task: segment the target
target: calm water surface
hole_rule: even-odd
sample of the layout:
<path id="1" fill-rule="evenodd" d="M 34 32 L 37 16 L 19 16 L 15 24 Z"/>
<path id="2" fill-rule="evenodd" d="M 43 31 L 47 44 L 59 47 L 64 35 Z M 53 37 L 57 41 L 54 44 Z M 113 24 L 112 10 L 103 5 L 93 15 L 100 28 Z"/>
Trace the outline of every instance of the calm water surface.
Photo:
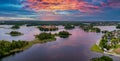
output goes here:
<path id="1" fill-rule="evenodd" d="M 76 29 L 70 30 L 66 30 L 68 31 L 72 34 L 69 38 L 65 38 L 65 39 L 57 37 L 57 40 L 55 41 L 42 44 L 36 44 L 31 47 L 28 49 L 22 52 L 18 53 L 17 53 L 14 55 L 9 56 L 2 59 L 1 61 L 90 61 L 90 58 L 95 57 L 102 56 L 102 54 L 98 53 L 97 53 L 90 51 L 90 47 L 99 40 L 100 40 L 100 39 L 102 35 L 101 33 L 91 33 L 85 32 L 81 29 L 78 27 L 74 28 Z M 0 39 L 6 39 L 8 37 L 9 37 L 8 40 L 11 40 L 15 38 L 17 39 L 15 40 L 22 39 L 22 38 L 29 41 L 33 39 L 35 34 L 39 34 L 40 32 L 37 28 L 33 27 L 25 27 L 23 26 L 22 28 L 17 31 L 21 31 L 21 32 L 25 33 L 25 35 L 18 37 L 12 37 L 7 35 L 7 36 L 3 33 L 10 32 L 11 30 L 9 29 L 5 31 L 4 29 L 0 28 L 0 33 L 3 32 L 2 35 L 1 37 L 0 35 Z M 110 56 L 111 57 L 115 60 L 113 61 L 120 61 L 120 57 Z M 65 30 L 62 28 L 64 27 L 59 26 L 60 30 L 59 31 Z M 55 32 L 51 32 L 54 33 L 59 32 L 57 31 Z M 4 38 L 5 36 L 7 37 L 5 38 Z M 30 35 L 27 35 L 28 34 Z"/>
<path id="2" fill-rule="evenodd" d="M 36 27 L 34 26 L 31 27 L 21 26 L 20 29 L 14 30 L 9 28 L 13 26 L 11 25 L 0 25 L 0 33 L 1 37 L 0 35 L 0 40 L 10 40 L 8 41 L 17 40 L 24 40 L 31 41 L 35 39 L 34 35 L 40 34 L 42 31 L 38 31 L 40 30 Z M 5 33 L 10 33 L 12 31 L 18 31 L 24 34 L 25 35 L 18 36 L 14 36 L 14 37 L 8 34 Z M 64 30 L 64 27 L 63 26 L 59 26 L 59 30 L 58 31 L 54 31 L 51 33 L 58 33 L 60 31 Z"/>

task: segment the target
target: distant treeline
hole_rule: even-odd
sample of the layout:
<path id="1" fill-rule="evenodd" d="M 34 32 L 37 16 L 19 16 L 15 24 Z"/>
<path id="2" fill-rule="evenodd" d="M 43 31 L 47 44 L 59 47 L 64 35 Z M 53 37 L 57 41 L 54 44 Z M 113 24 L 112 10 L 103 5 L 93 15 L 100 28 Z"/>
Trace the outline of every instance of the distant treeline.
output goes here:
<path id="1" fill-rule="evenodd" d="M 120 24 L 119 24 L 115 27 L 118 29 L 120 29 Z"/>
<path id="2" fill-rule="evenodd" d="M 0 21 L 1 26 L 2 25 L 6 24 L 4 25 L 25 25 L 26 24 L 28 26 L 43 25 L 64 25 L 69 24 L 72 25 L 70 24 L 75 25 L 80 25 L 82 23 L 90 23 L 94 25 L 104 25 L 102 26 L 107 25 L 115 25 L 119 23 L 120 23 L 119 21 Z"/>

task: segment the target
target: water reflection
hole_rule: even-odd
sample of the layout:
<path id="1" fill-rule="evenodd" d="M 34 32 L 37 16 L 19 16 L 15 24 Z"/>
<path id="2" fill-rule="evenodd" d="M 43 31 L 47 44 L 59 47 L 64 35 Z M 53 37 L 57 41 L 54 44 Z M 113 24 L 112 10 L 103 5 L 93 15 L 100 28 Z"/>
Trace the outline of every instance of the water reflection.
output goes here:
<path id="1" fill-rule="evenodd" d="M 1 37 L 0 35 L 0 40 L 7 40 L 11 41 L 14 40 L 22 40 L 31 41 L 35 39 L 34 35 L 37 35 L 41 33 L 43 31 L 41 31 L 35 26 L 30 27 L 22 26 L 21 25 L 20 29 L 18 29 L 14 30 L 9 28 L 13 26 L 11 25 L 7 26 L 9 25 L 0 25 L 0 33 Z M 24 34 L 25 35 L 18 36 L 14 36 L 14 37 L 8 34 L 5 34 L 11 32 L 12 31 L 18 31 Z M 51 33 L 59 33 L 57 32 L 61 31 L 65 30 L 63 26 L 58 26 L 59 30 L 57 31 L 51 31 Z"/>
<path id="2" fill-rule="evenodd" d="M 5 28 L 0 28 L 0 34 L 1 32 L 0 40 L 10 40 L 8 41 L 17 40 L 25 40 L 30 41 L 35 39 L 34 35 L 41 33 L 40 32 L 37 28 L 33 27 L 31 27 L 21 26 L 20 29 L 15 30 L 11 29 L 10 30 L 10 26 L 8 29 L 8 26 L 2 26 Z M 5 34 L 11 32 L 12 31 L 18 31 L 24 34 L 24 35 L 19 36 L 15 36 L 15 37 L 8 35 L 10 34 Z M 7 27 L 7 28 L 6 29 L 6 27 Z"/>

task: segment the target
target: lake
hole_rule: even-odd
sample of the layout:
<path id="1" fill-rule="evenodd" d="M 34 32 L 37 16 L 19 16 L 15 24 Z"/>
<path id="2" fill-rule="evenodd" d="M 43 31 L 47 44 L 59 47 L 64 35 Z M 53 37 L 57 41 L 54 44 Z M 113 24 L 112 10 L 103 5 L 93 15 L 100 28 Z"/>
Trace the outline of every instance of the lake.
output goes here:
<path id="1" fill-rule="evenodd" d="M 70 30 L 66 30 L 72 34 L 69 38 L 62 38 L 56 37 L 57 39 L 56 41 L 44 43 L 45 44 L 34 44 L 33 46 L 26 50 L 22 52 L 14 54 L 15 55 L 11 55 L 0 60 L 3 61 L 90 61 L 91 58 L 102 56 L 104 54 L 98 53 L 97 53 L 90 51 L 90 47 L 95 43 L 98 41 L 99 41 L 103 34 L 102 33 L 86 32 L 81 29 L 82 28 L 76 27 L 75 28 L 75 29 Z M 30 41 L 35 39 L 34 35 L 36 35 L 42 32 L 43 31 L 39 31 L 39 29 L 38 29 L 34 26 L 31 27 L 21 26 L 21 28 L 16 31 L 20 31 L 20 32 L 24 33 L 24 35 L 16 37 L 13 37 L 9 35 L 6 34 L 4 34 L 9 32 L 13 30 L 8 28 L 11 26 L 9 26 L 3 25 L 5 26 L 1 26 L 5 28 L 0 28 L 0 40 L 10 40 L 8 41 L 17 40 L 25 40 Z M 59 26 L 59 30 L 51 33 L 57 33 L 57 32 L 65 30 L 63 27 L 64 26 Z M 113 61 L 120 61 L 120 57 L 110 56 L 111 57 L 115 60 Z M 107 29 L 111 29 L 109 26 Z"/>

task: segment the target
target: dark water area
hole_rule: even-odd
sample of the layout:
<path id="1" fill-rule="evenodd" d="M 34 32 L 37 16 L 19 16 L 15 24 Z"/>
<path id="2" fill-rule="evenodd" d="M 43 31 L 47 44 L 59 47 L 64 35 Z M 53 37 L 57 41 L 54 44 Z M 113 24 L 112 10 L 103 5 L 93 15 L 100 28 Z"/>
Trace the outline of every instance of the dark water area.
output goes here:
<path id="1" fill-rule="evenodd" d="M 85 32 L 81 29 L 78 27 L 74 28 L 76 29 L 70 30 L 66 30 L 69 31 L 72 35 L 68 38 L 64 38 L 66 39 L 62 38 L 56 37 L 57 39 L 56 41 L 44 43 L 45 44 L 34 44 L 33 46 L 26 50 L 22 52 L 14 54 L 14 55 L 9 56 L 2 59 L 0 60 L 3 61 L 90 61 L 91 58 L 102 56 L 104 54 L 92 52 L 90 49 L 90 47 L 98 41 L 99 41 L 102 36 L 102 33 L 95 33 L 89 32 Z M 120 57 L 110 56 L 111 57 L 115 60 L 113 61 L 120 61 Z M 62 27 L 59 31 L 64 30 Z M 58 32 L 57 30 L 56 32 Z"/>

